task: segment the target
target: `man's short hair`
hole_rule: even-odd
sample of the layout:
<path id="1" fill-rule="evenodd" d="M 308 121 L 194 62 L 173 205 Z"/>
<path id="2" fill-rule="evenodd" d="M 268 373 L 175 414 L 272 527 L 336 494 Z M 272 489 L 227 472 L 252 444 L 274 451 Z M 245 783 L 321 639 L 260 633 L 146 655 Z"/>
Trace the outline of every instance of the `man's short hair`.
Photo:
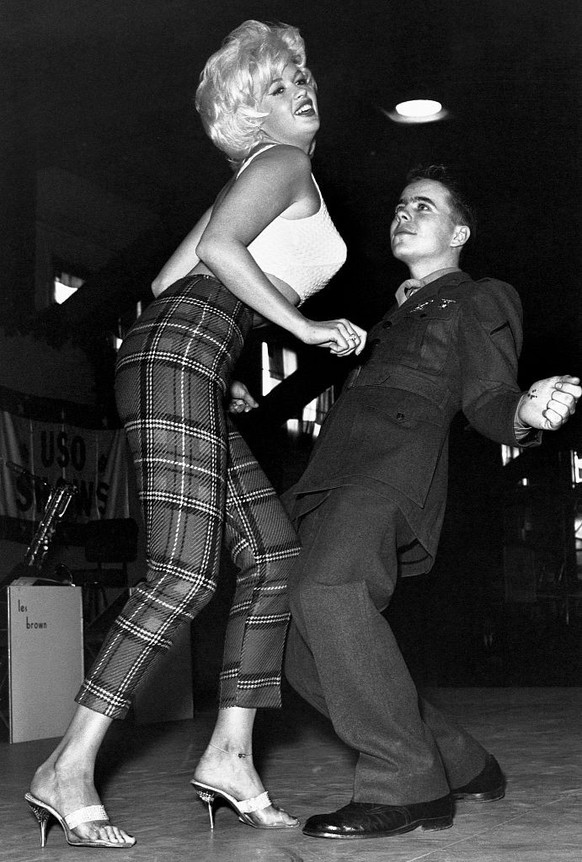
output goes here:
<path id="1" fill-rule="evenodd" d="M 424 179 L 437 181 L 446 188 L 454 218 L 457 223 L 469 227 L 472 239 L 476 236 L 477 220 L 473 206 L 469 203 L 458 179 L 452 175 L 448 167 L 441 164 L 434 164 L 426 166 L 418 166 L 411 169 L 408 173 L 406 179 L 407 185 L 415 181 Z"/>

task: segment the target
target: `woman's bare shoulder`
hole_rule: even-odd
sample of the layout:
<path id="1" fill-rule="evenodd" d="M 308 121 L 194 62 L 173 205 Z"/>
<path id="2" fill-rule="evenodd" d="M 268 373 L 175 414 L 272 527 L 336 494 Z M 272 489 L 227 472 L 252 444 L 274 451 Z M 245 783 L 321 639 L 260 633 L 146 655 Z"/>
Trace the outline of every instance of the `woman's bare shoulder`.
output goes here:
<path id="1" fill-rule="evenodd" d="M 281 169 L 289 171 L 296 171 L 302 173 L 311 173 L 311 159 L 303 150 L 298 147 L 287 144 L 278 144 L 264 149 L 258 152 L 241 176 L 242 176 L 254 167 L 259 168 L 277 170 Z"/>

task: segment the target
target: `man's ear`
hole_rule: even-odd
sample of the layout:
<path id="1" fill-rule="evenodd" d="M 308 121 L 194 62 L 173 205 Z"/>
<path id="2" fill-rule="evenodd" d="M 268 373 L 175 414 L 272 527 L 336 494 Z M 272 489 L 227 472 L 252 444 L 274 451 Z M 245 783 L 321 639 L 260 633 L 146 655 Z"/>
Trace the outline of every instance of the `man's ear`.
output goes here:
<path id="1" fill-rule="evenodd" d="M 451 242 L 451 247 L 461 247 L 465 245 L 469 239 L 471 232 L 469 227 L 465 225 L 456 225 Z"/>

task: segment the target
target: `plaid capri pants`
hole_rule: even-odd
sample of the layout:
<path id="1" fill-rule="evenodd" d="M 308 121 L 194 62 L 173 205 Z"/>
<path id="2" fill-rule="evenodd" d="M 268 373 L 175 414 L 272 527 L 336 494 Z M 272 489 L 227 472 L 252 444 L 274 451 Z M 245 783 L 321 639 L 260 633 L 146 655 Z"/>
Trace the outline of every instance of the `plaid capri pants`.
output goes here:
<path id="1" fill-rule="evenodd" d="M 247 446 L 232 425 L 224 407 L 232 371 L 252 322 L 252 312 L 217 280 L 206 276 L 189 276 L 176 282 L 148 306 L 129 332 L 120 349 L 116 372 L 116 397 L 133 457 L 146 531 L 147 577 L 134 591 L 112 627 L 76 699 L 78 703 L 112 718 L 125 717 L 133 692 L 156 657 L 170 648 L 178 628 L 196 615 L 212 597 L 219 574 L 221 551 L 226 547 L 239 572 L 229 617 L 220 682 L 219 707 L 280 707 L 281 664 L 288 621 L 287 578 L 300 547 L 283 506 Z"/>

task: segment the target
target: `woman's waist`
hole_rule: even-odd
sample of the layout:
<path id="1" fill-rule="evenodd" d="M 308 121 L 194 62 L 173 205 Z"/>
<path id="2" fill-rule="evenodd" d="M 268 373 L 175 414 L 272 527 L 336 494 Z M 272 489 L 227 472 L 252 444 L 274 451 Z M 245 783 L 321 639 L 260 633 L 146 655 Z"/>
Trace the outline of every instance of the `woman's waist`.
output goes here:
<path id="1" fill-rule="evenodd" d="M 149 304 L 134 326 L 140 331 L 153 327 L 164 326 L 169 333 L 173 327 L 185 327 L 199 329 L 198 322 L 203 322 L 204 331 L 228 329 L 240 330 L 244 338 L 252 326 L 252 310 L 238 299 L 214 276 L 199 273 L 182 277 L 168 287 Z"/>
<path id="2" fill-rule="evenodd" d="M 292 286 L 278 277 L 265 271 L 264 275 L 268 278 L 271 283 L 293 306 L 297 307 L 301 302 L 300 296 Z M 216 278 L 209 268 L 200 260 L 197 265 L 190 271 L 189 276 L 200 275 L 209 278 Z M 264 322 L 264 319 L 255 313 L 255 317 Z"/>

